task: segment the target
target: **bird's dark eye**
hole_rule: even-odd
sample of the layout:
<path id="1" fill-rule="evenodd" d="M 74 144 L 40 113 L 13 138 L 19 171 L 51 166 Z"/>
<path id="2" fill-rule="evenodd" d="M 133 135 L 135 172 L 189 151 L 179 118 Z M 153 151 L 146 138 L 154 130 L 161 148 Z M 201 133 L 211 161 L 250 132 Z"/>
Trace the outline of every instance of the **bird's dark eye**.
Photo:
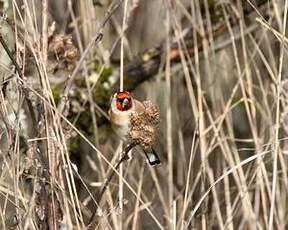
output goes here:
<path id="1" fill-rule="evenodd" d="M 118 100 L 117 101 L 117 108 L 121 111 L 126 111 L 130 109 L 132 105 L 131 98 L 126 98 Z"/>
<path id="2" fill-rule="evenodd" d="M 122 101 L 122 105 L 123 107 L 127 107 L 129 104 L 129 99 L 128 98 L 124 98 Z"/>

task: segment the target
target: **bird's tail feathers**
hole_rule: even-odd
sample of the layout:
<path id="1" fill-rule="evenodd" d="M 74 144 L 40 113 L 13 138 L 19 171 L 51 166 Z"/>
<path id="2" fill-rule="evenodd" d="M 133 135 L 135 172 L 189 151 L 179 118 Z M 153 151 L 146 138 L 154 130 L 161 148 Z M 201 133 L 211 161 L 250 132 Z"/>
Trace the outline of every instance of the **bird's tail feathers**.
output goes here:
<path id="1" fill-rule="evenodd" d="M 147 148 L 143 149 L 143 150 L 148 160 L 149 164 L 153 166 L 156 165 L 160 164 L 161 162 L 159 157 L 155 150 L 152 148 Z"/>

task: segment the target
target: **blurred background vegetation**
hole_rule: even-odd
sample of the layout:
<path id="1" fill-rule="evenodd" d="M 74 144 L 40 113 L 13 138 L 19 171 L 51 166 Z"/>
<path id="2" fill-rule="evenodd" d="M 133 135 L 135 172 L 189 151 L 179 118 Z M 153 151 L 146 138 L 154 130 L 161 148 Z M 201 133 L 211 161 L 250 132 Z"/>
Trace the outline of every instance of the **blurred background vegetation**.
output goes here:
<path id="1" fill-rule="evenodd" d="M 287 65 L 287 0 L 88 0 L 84 1 L 68 0 L 0 0 L 0 174 L 0 229 L 232 229 L 288 229 L 288 189 L 286 136 L 288 132 Z M 158 106 L 161 118 L 156 146 L 163 164 L 156 167 L 150 167 L 140 149 L 134 149 L 132 159 L 124 162 L 111 181 L 104 196 L 99 199 L 103 184 L 119 159 L 121 146 L 119 138 L 112 131 L 107 113 L 109 109 L 111 95 L 119 89 L 122 63 L 123 61 L 124 89 L 132 92 L 134 97 L 140 100 L 150 100 Z M 93 223 L 88 226 L 89 218 L 96 212 Z"/>

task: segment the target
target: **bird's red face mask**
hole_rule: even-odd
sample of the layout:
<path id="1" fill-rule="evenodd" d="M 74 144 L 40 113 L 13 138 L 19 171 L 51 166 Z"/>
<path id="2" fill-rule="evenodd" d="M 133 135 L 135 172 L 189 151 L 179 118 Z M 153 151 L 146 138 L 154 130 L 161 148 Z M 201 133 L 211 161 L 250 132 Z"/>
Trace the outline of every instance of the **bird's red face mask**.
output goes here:
<path id="1" fill-rule="evenodd" d="M 116 105 L 117 109 L 121 111 L 125 111 L 129 110 L 132 106 L 132 101 L 130 93 L 126 91 L 122 91 L 124 92 L 120 92 L 116 93 Z"/>

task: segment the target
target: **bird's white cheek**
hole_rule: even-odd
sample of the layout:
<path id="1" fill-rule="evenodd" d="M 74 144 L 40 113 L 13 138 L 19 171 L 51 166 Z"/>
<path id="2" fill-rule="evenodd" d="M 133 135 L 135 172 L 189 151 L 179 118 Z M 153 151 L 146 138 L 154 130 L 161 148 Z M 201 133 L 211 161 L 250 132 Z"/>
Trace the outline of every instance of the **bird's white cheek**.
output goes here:
<path id="1" fill-rule="evenodd" d="M 125 124 L 120 125 L 112 124 L 112 127 L 118 136 L 125 141 L 127 140 L 128 132 L 129 134 L 130 126 L 128 122 Z"/>
<path id="2" fill-rule="evenodd" d="M 134 109 L 134 105 L 130 110 L 126 111 L 121 111 L 117 110 L 116 105 L 112 103 L 109 115 L 110 117 L 111 122 L 112 126 L 113 129 L 118 136 L 125 141 L 126 140 L 130 130 L 130 117 L 131 111 L 135 110 Z"/>

